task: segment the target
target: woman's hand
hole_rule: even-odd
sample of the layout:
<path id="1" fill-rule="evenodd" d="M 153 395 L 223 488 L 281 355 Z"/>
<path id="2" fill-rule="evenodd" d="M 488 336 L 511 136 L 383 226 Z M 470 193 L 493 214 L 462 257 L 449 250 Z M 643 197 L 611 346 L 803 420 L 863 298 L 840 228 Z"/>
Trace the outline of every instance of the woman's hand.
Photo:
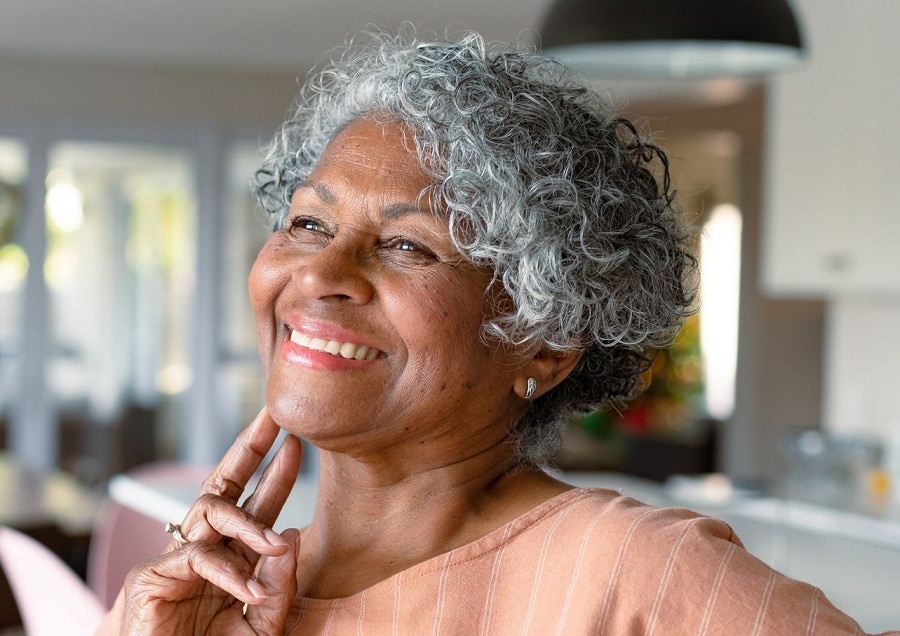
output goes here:
<path id="1" fill-rule="evenodd" d="M 121 627 L 122 633 L 191 633 L 280 634 L 296 592 L 296 550 L 300 532 L 292 528 L 279 535 L 271 528 L 293 487 L 300 465 L 301 445 L 296 437 L 288 435 L 262 476 L 253 494 L 239 508 L 238 501 L 252 476 L 277 437 L 279 429 L 264 409 L 240 435 L 214 471 L 204 483 L 201 494 L 180 525 L 183 536 L 189 542 L 181 547 L 174 540 L 163 555 L 132 570 L 126 580 Z"/>

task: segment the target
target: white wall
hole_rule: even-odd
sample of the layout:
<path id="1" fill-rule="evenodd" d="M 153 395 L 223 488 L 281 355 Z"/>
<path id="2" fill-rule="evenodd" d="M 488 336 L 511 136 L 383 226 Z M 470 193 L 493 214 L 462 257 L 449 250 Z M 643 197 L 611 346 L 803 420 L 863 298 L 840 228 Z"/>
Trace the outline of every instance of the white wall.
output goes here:
<path id="1" fill-rule="evenodd" d="M 93 63 L 63 59 L 17 58 L 5 54 L 0 59 L 0 128 L 4 119 L 45 117 L 78 120 L 126 122 L 170 122 L 208 124 L 227 124 L 240 128 L 261 126 L 273 130 L 282 121 L 296 93 L 299 76 L 306 71 L 298 65 L 297 74 L 249 72 L 153 67 L 102 62 Z"/>
<path id="2" fill-rule="evenodd" d="M 773 79 L 768 107 L 764 216 L 762 285 L 766 292 L 781 298 L 820 298 L 828 303 L 824 343 L 822 417 L 824 428 L 836 433 L 887 440 L 900 435 L 900 345 L 895 336 L 900 323 L 900 206 L 897 202 L 897 148 L 900 144 L 900 76 L 896 68 L 900 47 L 896 32 L 900 19 L 900 3 L 895 0 L 796 0 L 811 55 L 806 66 Z"/>
<path id="3" fill-rule="evenodd" d="M 829 430 L 841 435 L 868 436 L 886 440 L 900 434 L 900 340 L 896 337 L 900 326 L 900 300 L 876 297 L 837 298 L 828 303 L 826 327 L 826 349 L 824 409 L 825 426 Z"/>

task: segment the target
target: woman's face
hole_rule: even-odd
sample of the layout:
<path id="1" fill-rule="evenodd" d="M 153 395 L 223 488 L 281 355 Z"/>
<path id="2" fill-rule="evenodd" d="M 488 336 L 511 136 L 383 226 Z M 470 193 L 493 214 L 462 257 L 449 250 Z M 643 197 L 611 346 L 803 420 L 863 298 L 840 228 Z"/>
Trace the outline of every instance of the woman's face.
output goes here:
<path id="1" fill-rule="evenodd" d="M 431 182 L 411 150 L 402 124 L 381 124 L 363 118 L 347 126 L 331 143 L 312 174 L 294 193 L 287 223 L 271 237 L 261 251 L 250 276 L 250 293 L 258 328 L 260 352 L 267 375 L 267 404 L 274 419 L 283 427 L 323 447 L 360 452 L 391 449 L 440 448 L 442 444 L 496 443 L 525 406 L 513 392 L 513 383 L 525 360 L 509 347 L 483 343 L 480 328 L 492 306 L 484 292 L 491 276 L 464 261 L 451 243 L 442 211 L 428 208 L 429 200 L 419 194 Z"/>

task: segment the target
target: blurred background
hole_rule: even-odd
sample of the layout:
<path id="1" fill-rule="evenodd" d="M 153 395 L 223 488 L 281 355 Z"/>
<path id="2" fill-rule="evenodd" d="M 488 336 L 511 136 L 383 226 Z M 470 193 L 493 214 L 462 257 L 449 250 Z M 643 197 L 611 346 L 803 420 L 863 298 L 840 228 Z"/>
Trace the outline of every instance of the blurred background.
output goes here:
<path id="1" fill-rule="evenodd" d="M 407 20 L 425 33 L 475 29 L 491 40 L 541 43 L 550 0 L 377 0 L 261 0 L 225 5 L 211 0 L 126 2 L 118 0 L 8 0 L 0 17 L 0 430 L 2 522 L 23 524 L 77 501 L 89 533 L 93 496 L 102 498 L 109 477 L 155 461 L 211 465 L 262 405 L 263 385 L 246 291 L 246 275 L 268 231 L 248 187 L 260 150 L 281 122 L 305 73 L 320 56 L 369 24 L 389 29 Z M 675 475 L 721 473 L 740 486 L 763 492 L 792 492 L 829 505 L 891 517 L 891 478 L 900 476 L 900 393 L 895 388 L 900 347 L 892 337 L 900 321 L 900 218 L 894 193 L 900 85 L 891 68 L 900 51 L 892 32 L 900 21 L 900 4 L 889 1 L 797 0 L 791 2 L 806 50 L 800 64 L 776 74 L 657 73 L 650 76 L 593 68 L 591 81 L 667 150 L 684 210 L 703 231 L 703 309 L 687 325 L 675 348 L 657 356 L 647 393 L 626 411 L 598 413 L 573 421 L 558 463 L 562 469 L 618 472 L 661 482 Z M 54 484 L 21 501 L 33 479 Z"/>

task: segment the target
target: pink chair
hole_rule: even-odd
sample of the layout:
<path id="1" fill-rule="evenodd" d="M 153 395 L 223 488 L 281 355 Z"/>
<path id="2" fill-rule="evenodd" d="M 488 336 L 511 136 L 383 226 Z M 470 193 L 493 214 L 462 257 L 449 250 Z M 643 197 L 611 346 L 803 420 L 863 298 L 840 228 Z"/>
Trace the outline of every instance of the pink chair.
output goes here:
<path id="1" fill-rule="evenodd" d="M 130 569 L 135 565 L 160 555 L 172 537 L 163 531 L 162 523 L 111 499 L 107 499 L 102 502 L 94 528 L 89 548 L 86 577 L 89 586 L 107 608 L 111 608 L 121 588 Z"/>
<path id="2" fill-rule="evenodd" d="M 61 634 L 91 634 L 97 629 L 106 612 L 104 606 L 81 579 L 55 554 L 36 540 L 20 532 L 5 526 L 0 526 L 0 561 L 16 601 L 26 632 L 29 636 L 55 636 Z"/>
<path id="3" fill-rule="evenodd" d="M 164 532 L 164 522 L 109 497 L 102 502 L 95 523 L 89 548 L 86 578 L 90 587 L 107 607 L 111 607 L 131 567 L 160 555 L 172 538 Z M 209 472 L 209 468 L 178 462 L 153 462 L 132 469 L 128 474 L 137 479 L 162 485 L 173 484 L 199 492 L 200 485 Z"/>

